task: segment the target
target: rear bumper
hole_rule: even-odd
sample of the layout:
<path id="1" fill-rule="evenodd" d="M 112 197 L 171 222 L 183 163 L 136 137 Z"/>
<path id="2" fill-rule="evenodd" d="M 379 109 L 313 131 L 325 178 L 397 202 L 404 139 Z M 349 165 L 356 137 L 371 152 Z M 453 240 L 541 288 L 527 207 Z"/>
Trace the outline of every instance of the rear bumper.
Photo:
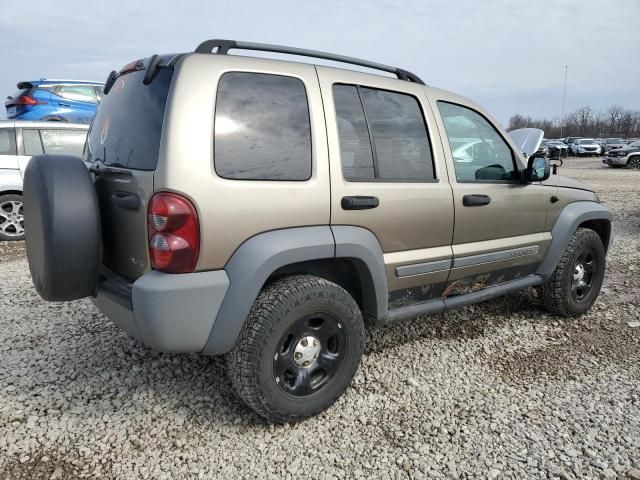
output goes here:
<path id="1" fill-rule="evenodd" d="M 132 283 L 121 277 L 109 272 L 105 273 L 98 286 L 92 301 L 110 320 L 142 342 L 154 349 L 165 352 L 184 353 L 201 352 L 205 347 L 218 312 L 229 286 L 229 278 L 224 270 L 187 274 L 167 274 L 155 271 L 148 272 Z"/>

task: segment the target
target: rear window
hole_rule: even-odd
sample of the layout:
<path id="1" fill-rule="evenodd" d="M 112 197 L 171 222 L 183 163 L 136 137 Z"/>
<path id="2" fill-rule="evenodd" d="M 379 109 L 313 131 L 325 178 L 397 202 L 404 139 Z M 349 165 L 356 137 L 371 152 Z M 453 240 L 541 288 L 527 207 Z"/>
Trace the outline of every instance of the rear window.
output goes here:
<path id="1" fill-rule="evenodd" d="M 90 129 L 85 156 L 86 161 L 94 162 L 99 160 L 107 165 L 142 170 L 155 170 L 157 166 L 165 106 L 173 73 L 171 69 L 161 68 L 150 85 L 142 84 L 144 71 L 133 72 L 118 78 L 108 94 L 102 98 Z"/>

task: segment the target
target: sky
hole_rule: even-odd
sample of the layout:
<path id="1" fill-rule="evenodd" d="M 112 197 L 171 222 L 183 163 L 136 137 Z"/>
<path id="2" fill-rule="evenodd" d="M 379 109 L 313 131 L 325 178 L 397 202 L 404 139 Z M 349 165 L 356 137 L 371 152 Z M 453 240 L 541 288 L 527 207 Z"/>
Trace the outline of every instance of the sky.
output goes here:
<path id="1" fill-rule="evenodd" d="M 389 64 L 412 71 L 428 84 L 472 98 L 494 114 L 503 125 L 515 113 L 557 119 L 561 116 L 565 64 L 568 68 L 565 112 L 589 105 L 597 110 L 616 104 L 640 111 L 640 0 L 395 0 L 342 1 L 326 0 L 311 2 L 271 0 L 264 2 L 245 0 L 174 1 L 122 0 L 95 2 L 68 0 L 30 0 L 26 9 L 24 2 L 0 0 L 0 95 L 12 95 L 18 81 L 48 78 L 104 80 L 109 72 L 137 59 L 156 53 L 191 52 L 203 39 L 221 38 L 287 45 L 337 53 Z"/>

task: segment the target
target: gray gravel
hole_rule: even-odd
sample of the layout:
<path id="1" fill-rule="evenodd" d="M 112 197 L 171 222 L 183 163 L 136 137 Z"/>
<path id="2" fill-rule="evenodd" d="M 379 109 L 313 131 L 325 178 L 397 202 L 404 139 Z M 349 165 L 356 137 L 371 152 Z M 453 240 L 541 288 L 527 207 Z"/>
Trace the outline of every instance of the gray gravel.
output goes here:
<path id="1" fill-rule="evenodd" d="M 295 425 L 277 426 L 266 424 L 233 397 L 221 359 L 189 355 L 157 354 L 113 327 L 86 301 L 54 305 L 40 301 L 31 285 L 22 245 L 2 243 L 0 252 L 0 478 L 317 478 L 640 478 L 640 328 L 629 326 L 640 319 L 640 172 L 602 168 L 598 160 L 570 160 L 564 173 L 592 184 L 615 214 L 615 238 L 603 293 L 591 313 L 574 321 L 549 317 L 539 309 L 535 292 L 522 292 L 501 300 L 368 333 L 366 355 L 353 386 L 331 409 L 317 417 Z"/>

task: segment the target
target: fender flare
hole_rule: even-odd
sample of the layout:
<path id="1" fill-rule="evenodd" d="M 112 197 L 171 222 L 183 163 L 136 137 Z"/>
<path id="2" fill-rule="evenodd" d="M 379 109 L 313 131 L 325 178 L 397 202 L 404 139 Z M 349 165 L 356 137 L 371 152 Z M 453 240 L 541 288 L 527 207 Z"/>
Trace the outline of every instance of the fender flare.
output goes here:
<path id="1" fill-rule="evenodd" d="M 386 315 L 387 302 L 386 277 L 381 247 L 374 235 L 367 230 L 359 227 L 348 227 L 312 226 L 275 230 L 259 234 L 245 241 L 230 258 L 225 267 L 229 280 L 229 286 L 202 353 L 210 355 L 216 355 L 226 353 L 232 349 L 252 306 L 268 278 L 279 268 L 292 264 L 311 260 L 330 259 L 338 257 L 356 259 L 357 269 L 366 269 L 371 279 L 369 287 L 375 288 L 375 296 L 367 296 L 366 307 L 372 308 L 376 316 Z M 363 290 L 369 286 L 365 284 Z"/>
<path id="2" fill-rule="evenodd" d="M 601 204 L 590 201 L 578 201 L 566 205 L 560 214 L 551 232 L 552 237 L 552 241 L 548 251 L 543 261 L 539 267 L 536 273 L 545 277 L 549 276 L 553 273 L 569 243 L 572 236 L 576 231 L 580 225 L 587 221 L 594 220 L 607 220 L 610 226 L 612 219 L 612 215 L 610 211 Z M 604 246 L 607 251 L 612 241 L 612 236 L 610 233 L 608 243 Z"/>

